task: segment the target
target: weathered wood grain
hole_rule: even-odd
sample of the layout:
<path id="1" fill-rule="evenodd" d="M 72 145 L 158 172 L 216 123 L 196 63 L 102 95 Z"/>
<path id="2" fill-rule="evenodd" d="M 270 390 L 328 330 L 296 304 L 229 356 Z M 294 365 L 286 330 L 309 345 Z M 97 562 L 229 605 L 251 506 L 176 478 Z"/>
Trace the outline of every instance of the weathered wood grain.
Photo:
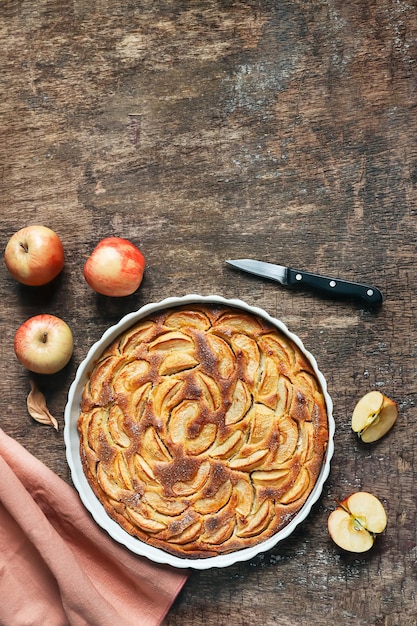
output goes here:
<path id="1" fill-rule="evenodd" d="M 35 222 L 47 224 L 61 235 L 66 251 L 65 273 L 50 286 L 35 290 L 18 286 L 0 265 L 0 349 L 1 363 L 0 426 L 68 481 L 62 430 L 66 394 L 76 368 L 90 346 L 111 323 L 145 303 L 191 292 L 239 297 L 276 315 L 305 341 L 328 380 L 335 407 L 336 449 L 331 474 L 321 499 L 306 522 L 286 542 L 249 562 L 218 571 L 193 572 L 165 621 L 166 625 L 300 625 L 410 626 L 417 621 L 415 597 L 416 571 L 415 423 L 416 303 L 415 277 L 417 150 L 417 19 L 415 3 L 402 0 L 212 1 L 201 1 L 5 0 L 0 4 L 1 246 L 21 226 Z M 25 409 L 29 377 L 13 357 L 13 335 L 18 325 L 31 315 L 46 311 L 63 316 L 73 329 L 76 343 L 73 361 L 61 374 L 39 381 L 61 426 L 60 433 L 32 422 Z M 381 311 L 371 312 L 354 303 L 319 299 L 311 294 L 296 293 L 225 268 L 223 259 L 247 256 L 376 283 L 387 297 Z M 125 236 L 140 246 L 148 262 L 144 281 L 138 293 L 121 301 L 97 297 L 82 280 L 82 263 L 99 239 L 110 234 Z M 377 494 L 387 506 L 389 525 L 371 552 L 361 556 L 342 554 L 331 541 L 325 524 L 336 499 L 362 487 Z M 400 418 L 392 432 L 375 446 L 361 446 L 350 430 L 350 414 L 359 396 L 377 387 L 399 402 Z"/>

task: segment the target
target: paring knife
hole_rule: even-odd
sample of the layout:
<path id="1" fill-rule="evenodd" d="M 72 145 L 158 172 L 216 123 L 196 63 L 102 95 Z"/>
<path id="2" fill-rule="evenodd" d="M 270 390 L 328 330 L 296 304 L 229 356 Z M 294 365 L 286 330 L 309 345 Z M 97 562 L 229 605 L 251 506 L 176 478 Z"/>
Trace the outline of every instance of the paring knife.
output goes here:
<path id="1" fill-rule="evenodd" d="M 316 290 L 324 294 L 336 297 L 340 297 L 360 299 L 372 305 L 378 305 L 382 303 L 383 299 L 381 291 L 374 286 L 338 279 L 308 272 L 270 263 L 249 259 L 239 259 L 235 260 L 227 260 L 226 263 L 241 270 L 266 278 L 276 281 L 289 287 Z"/>

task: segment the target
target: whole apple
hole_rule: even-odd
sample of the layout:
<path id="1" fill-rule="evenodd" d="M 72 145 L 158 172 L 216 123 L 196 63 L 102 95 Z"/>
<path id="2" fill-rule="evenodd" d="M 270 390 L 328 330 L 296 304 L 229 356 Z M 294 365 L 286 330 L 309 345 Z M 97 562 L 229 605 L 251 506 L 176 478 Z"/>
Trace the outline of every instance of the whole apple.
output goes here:
<path id="1" fill-rule="evenodd" d="M 73 336 L 70 328 L 64 320 L 53 315 L 47 314 L 40 314 L 26 320 L 16 331 L 14 339 L 14 348 L 16 356 L 22 365 L 31 371 L 40 374 L 53 374 L 61 370 L 69 361 L 73 352 Z"/>
<path id="2" fill-rule="evenodd" d="M 4 256 L 6 266 L 13 278 L 28 286 L 40 286 L 46 284 L 55 278 L 62 270 L 64 266 L 64 251 L 62 243 L 57 233 L 47 227 L 40 225 L 30 225 L 16 232 L 9 240 L 6 246 Z"/>
<path id="3" fill-rule="evenodd" d="M 145 260 L 142 254 L 136 246 L 128 240 L 118 237 L 109 237 L 100 241 L 87 260 L 84 266 L 84 277 L 90 287 L 98 293 L 107 296 L 120 297 L 130 295 L 136 291 L 141 284 L 145 267 Z"/>

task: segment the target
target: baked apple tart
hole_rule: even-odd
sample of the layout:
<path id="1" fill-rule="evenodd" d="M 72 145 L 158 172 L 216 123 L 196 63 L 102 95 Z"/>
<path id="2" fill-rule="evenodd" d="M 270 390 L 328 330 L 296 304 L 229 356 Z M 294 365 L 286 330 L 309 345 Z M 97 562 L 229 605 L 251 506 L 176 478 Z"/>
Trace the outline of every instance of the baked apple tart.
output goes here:
<path id="1" fill-rule="evenodd" d="M 322 466 L 329 434 L 325 397 L 314 369 L 295 342 L 262 317 L 228 305 L 197 303 L 182 307 L 173 307 L 151 314 L 120 335 L 97 359 L 83 390 L 78 426 L 82 467 L 92 489 L 110 517 L 134 537 L 178 557 L 199 559 L 232 552 L 263 542 L 288 524 L 302 507 L 314 487 Z"/>

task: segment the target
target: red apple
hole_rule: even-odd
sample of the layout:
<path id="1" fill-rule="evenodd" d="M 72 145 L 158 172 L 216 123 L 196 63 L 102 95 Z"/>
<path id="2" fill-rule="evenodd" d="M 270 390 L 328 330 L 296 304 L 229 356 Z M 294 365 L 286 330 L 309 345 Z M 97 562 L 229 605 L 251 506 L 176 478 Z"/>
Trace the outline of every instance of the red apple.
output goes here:
<path id="1" fill-rule="evenodd" d="M 47 314 L 41 314 L 30 318 L 21 325 L 16 332 L 14 340 L 14 348 L 16 356 L 23 366 L 33 372 L 41 374 L 52 374 L 61 370 L 69 361 L 73 352 L 73 338 L 71 330 L 65 321 L 53 315 Z"/>
<path id="2" fill-rule="evenodd" d="M 59 237 L 54 231 L 47 227 L 39 225 L 30 225 L 14 233 L 7 243 L 4 255 L 6 266 L 13 278 L 26 285 L 33 286 L 41 286 L 53 280 L 62 270 L 64 266 L 64 251 L 62 243 Z"/>
<path id="3" fill-rule="evenodd" d="M 91 288 L 103 295 L 117 297 L 130 295 L 137 290 L 142 281 L 145 265 L 145 259 L 137 247 L 128 240 L 118 237 L 109 237 L 100 241 L 84 265 L 84 277 Z"/>

